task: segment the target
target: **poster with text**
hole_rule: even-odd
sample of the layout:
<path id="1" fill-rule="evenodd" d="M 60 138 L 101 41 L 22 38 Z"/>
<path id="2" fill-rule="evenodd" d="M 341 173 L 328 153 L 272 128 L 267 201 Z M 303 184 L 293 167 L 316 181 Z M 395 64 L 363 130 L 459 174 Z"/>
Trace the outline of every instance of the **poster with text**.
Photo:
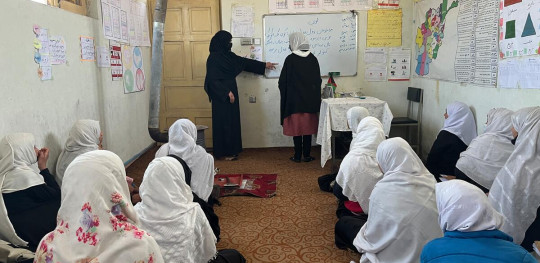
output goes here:
<path id="1" fill-rule="evenodd" d="M 499 23 L 500 27 L 499 39 L 500 57 L 503 58 L 516 57 L 539 54 L 540 48 L 540 0 L 500 0 L 500 19 Z"/>

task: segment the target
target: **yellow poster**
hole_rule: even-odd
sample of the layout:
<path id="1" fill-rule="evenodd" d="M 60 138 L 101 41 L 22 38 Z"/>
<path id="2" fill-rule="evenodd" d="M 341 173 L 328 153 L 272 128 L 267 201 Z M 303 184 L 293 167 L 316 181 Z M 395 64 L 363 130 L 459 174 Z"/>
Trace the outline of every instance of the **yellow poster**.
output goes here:
<path id="1" fill-rule="evenodd" d="M 402 9 L 390 10 L 378 10 L 369 10 L 368 13 L 367 38 L 367 47 L 398 47 L 402 45 Z"/>

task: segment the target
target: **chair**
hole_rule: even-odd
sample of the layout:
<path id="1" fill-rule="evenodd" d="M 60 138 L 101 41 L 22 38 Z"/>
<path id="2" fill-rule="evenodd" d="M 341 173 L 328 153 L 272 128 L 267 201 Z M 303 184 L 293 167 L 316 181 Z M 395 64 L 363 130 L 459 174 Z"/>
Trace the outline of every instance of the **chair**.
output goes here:
<path id="1" fill-rule="evenodd" d="M 391 127 L 406 127 L 406 139 L 411 145 L 412 148 L 415 148 L 418 155 L 421 159 L 421 128 L 422 120 L 423 98 L 423 90 L 418 88 L 408 87 L 407 98 L 408 102 L 407 117 L 394 117 L 391 123 Z M 417 127 L 416 144 L 411 144 L 410 128 L 415 126 Z M 415 117 L 413 113 L 415 104 L 417 104 L 417 110 Z"/>

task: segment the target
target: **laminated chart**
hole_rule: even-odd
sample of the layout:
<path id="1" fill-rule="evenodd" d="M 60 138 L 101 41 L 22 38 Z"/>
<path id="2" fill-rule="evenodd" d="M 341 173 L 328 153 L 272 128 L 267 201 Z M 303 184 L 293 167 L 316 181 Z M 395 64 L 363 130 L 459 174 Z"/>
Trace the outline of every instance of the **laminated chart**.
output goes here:
<path id="1" fill-rule="evenodd" d="M 500 27 L 499 44 L 501 58 L 517 57 L 531 55 L 539 54 L 540 44 L 540 0 L 500 0 L 500 19 L 499 23 Z"/>

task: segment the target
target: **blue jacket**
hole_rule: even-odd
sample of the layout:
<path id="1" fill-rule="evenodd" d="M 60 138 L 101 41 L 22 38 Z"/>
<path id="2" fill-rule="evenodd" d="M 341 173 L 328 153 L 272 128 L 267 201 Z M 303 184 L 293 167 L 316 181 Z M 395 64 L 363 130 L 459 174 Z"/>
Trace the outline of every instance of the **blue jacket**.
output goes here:
<path id="1" fill-rule="evenodd" d="M 469 232 L 449 231 L 445 232 L 444 237 L 432 240 L 424 246 L 421 256 L 421 263 L 493 263 L 500 263 L 504 262 L 513 263 L 534 263 L 538 262 L 524 249 L 520 246 L 512 242 L 512 237 L 498 230 L 488 230 L 484 231 Z"/>

